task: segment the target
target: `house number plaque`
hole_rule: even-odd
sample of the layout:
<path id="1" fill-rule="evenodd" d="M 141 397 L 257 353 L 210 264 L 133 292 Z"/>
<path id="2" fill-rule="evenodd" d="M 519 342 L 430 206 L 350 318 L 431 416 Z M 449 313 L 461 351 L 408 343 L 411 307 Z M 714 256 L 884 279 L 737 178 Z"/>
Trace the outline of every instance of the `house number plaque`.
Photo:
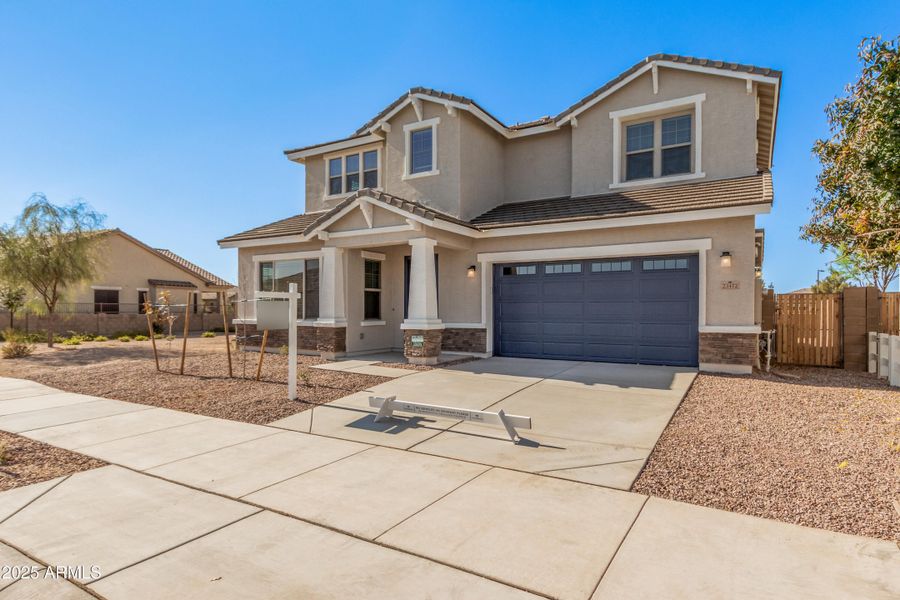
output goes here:
<path id="1" fill-rule="evenodd" d="M 721 289 L 726 290 L 735 290 L 739 289 L 739 282 L 731 280 L 721 281 Z"/>
<path id="2" fill-rule="evenodd" d="M 424 335 L 411 335 L 410 338 L 411 345 L 414 347 L 424 347 Z"/>

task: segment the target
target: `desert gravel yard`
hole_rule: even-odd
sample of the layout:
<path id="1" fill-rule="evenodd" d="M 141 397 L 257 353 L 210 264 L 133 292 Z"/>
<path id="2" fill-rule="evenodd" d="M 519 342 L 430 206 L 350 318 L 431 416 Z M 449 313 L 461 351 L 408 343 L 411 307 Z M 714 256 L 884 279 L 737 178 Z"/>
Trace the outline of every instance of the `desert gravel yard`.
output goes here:
<path id="1" fill-rule="evenodd" d="M 11 489 L 102 466 L 107 464 L 100 460 L 0 430 L 0 491 Z"/>
<path id="2" fill-rule="evenodd" d="M 368 388 L 388 380 L 384 377 L 307 368 L 312 365 L 327 362 L 317 357 L 298 356 L 298 402 L 287 401 L 287 356 L 269 353 L 265 357 L 261 381 L 254 381 L 258 352 L 233 352 L 233 378 L 227 377 L 227 365 L 223 337 L 212 338 L 189 338 L 184 377 L 178 374 L 181 343 L 159 340 L 161 373 L 156 371 L 149 341 L 124 343 L 116 341 L 87 343 L 73 347 L 58 346 L 52 350 L 40 345 L 32 357 L 0 361 L 0 375 L 29 379 L 61 390 L 185 411 L 215 417 L 260 424 L 265 424 Z"/>
<path id="3" fill-rule="evenodd" d="M 869 375 L 834 369 L 781 367 L 771 373 L 740 376 L 700 374 L 655 447 L 643 471 L 631 489 L 635 492 L 835 531 L 900 541 L 900 515 L 895 507 L 900 501 L 900 392 Z"/>

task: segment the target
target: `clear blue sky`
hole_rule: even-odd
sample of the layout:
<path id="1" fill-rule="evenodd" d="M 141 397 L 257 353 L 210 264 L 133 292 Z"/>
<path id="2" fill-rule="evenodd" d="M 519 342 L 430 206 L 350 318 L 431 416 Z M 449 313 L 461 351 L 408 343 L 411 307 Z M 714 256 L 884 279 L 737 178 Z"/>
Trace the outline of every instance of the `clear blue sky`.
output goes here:
<path id="1" fill-rule="evenodd" d="M 32 2 L 0 0 L 0 222 L 11 222 L 32 192 L 43 192 L 57 204 L 81 197 L 109 217 L 107 222 L 156 247 L 166 247 L 226 278 L 236 279 L 236 250 L 218 250 L 215 239 L 303 211 L 303 167 L 287 161 L 282 150 L 345 136 L 410 87 L 422 85 L 470 96 L 507 123 L 556 113 L 651 53 L 668 52 L 768 66 L 784 71 L 774 164 L 776 203 L 772 214 L 760 219 L 768 234 L 764 277 L 782 292 L 809 285 L 829 258 L 797 237 L 814 193 L 817 163 L 809 151 L 815 139 L 827 133 L 823 108 L 857 74 L 856 46 L 864 35 L 900 33 L 900 4 L 897 0 L 841 2 L 818 1 L 653 3 L 473 2 L 398 3 L 354 2 Z"/>

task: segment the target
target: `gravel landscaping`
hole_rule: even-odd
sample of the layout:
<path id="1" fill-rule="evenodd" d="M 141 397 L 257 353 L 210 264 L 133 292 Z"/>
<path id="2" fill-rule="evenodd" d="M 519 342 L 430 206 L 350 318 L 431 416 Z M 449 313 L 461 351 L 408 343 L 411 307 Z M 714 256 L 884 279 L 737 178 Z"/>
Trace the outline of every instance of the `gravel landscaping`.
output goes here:
<path id="1" fill-rule="evenodd" d="M 13 434 L 0 431 L 0 491 L 3 491 L 106 465 L 103 461 Z"/>
<path id="2" fill-rule="evenodd" d="M 772 373 L 747 376 L 699 375 L 654 449 L 644 469 L 632 488 L 635 492 L 846 533 L 900 541 L 900 515 L 895 508 L 900 492 L 897 475 L 900 467 L 900 391 L 869 375 L 825 368 L 779 368 Z"/>
<path id="3" fill-rule="evenodd" d="M 307 368 L 327 361 L 316 357 L 298 356 L 298 401 L 287 401 L 287 356 L 270 353 L 266 355 L 260 381 L 254 381 L 258 352 L 233 351 L 234 378 L 228 378 L 224 339 L 220 338 L 189 338 L 185 375 L 178 375 L 181 342 L 157 341 L 162 357 L 160 363 L 163 372 L 156 371 L 149 341 L 124 344 L 116 341 L 86 343 L 80 346 L 53 348 L 39 347 L 34 355 L 28 358 L 0 361 L 0 375 L 30 379 L 62 390 L 151 405 L 251 423 L 264 424 L 365 389 L 389 380 L 383 377 Z"/>

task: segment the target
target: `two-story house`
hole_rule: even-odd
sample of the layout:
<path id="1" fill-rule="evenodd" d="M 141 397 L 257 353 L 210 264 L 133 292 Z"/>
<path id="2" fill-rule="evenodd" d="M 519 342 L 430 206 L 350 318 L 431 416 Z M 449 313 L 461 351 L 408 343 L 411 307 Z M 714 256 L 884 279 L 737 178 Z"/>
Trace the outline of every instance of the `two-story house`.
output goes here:
<path id="1" fill-rule="evenodd" d="M 471 99 L 430 89 L 412 88 L 347 138 L 286 151 L 287 158 L 306 166 L 306 213 L 220 239 L 220 247 L 239 249 L 239 282 L 242 298 L 253 298 L 256 290 L 284 290 L 295 281 L 303 292 L 300 346 L 326 356 L 401 348 L 412 362 L 434 362 L 441 352 L 468 352 L 486 355 L 696 366 L 704 370 L 747 372 L 754 363 L 759 329 L 758 289 L 763 233 L 755 228 L 755 215 L 771 211 L 773 194 L 770 174 L 781 74 L 771 69 L 670 55 L 654 54 L 557 115 L 514 125 L 504 124 Z M 255 321 L 251 302 L 240 315 L 251 330 Z"/>

